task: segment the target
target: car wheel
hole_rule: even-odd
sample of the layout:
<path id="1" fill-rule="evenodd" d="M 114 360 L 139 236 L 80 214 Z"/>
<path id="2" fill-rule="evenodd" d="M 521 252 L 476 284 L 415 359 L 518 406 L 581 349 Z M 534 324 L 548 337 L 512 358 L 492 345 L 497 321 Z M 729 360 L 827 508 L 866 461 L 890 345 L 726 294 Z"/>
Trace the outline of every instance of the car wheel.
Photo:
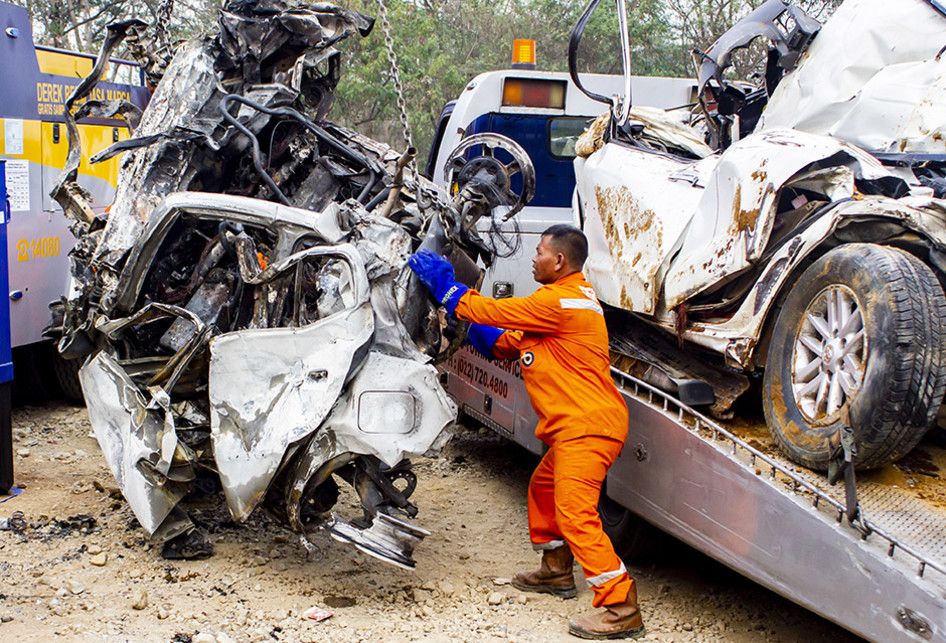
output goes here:
<path id="1" fill-rule="evenodd" d="M 598 508 L 604 532 L 611 541 L 617 555 L 626 563 L 645 562 L 652 562 L 656 557 L 660 549 L 661 533 L 654 527 L 606 495 L 605 489 L 602 489 Z"/>
<path id="2" fill-rule="evenodd" d="M 781 306 L 772 334 L 764 377 L 763 406 L 769 429 L 782 451 L 793 461 L 813 469 L 826 470 L 832 450 L 832 440 L 847 410 L 854 431 L 857 450 L 855 464 L 863 468 L 882 466 L 907 454 L 932 425 L 946 390 L 946 297 L 932 270 L 914 256 L 895 248 L 866 244 L 846 244 L 826 253 L 802 273 Z"/>
<path id="3" fill-rule="evenodd" d="M 56 381 L 64 397 L 70 402 L 78 404 L 84 404 L 84 397 L 79 377 L 79 371 L 84 363 L 84 359 L 76 359 L 68 360 L 63 358 L 54 347 L 50 348 L 52 363 L 52 370 Z"/>

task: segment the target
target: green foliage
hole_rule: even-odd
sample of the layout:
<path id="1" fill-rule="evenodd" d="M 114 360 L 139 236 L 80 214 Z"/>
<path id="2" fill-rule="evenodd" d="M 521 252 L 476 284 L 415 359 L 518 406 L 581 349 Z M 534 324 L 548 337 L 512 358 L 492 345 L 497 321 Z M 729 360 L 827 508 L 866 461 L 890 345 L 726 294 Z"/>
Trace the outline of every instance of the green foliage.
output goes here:
<path id="1" fill-rule="evenodd" d="M 387 4 L 414 141 L 422 156 L 426 154 L 442 105 L 458 96 L 466 84 L 480 72 L 509 67 L 513 38 L 531 38 L 537 41 L 538 68 L 548 70 L 567 70 L 567 40 L 584 7 L 573 0 L 431 0 L 427 2 L 388 0 Z M 344 45 L 345 65 L 333 117 L 374 137 L 403 148 L 395 100 L 395 92 L 379 23 L 366 39 Z M 649 75 L 682 75 L 689 71 L 672 62 L 671 28 L 660 0 L 639 0 L 629 4 L 631 41 L 634 45 L 634 73 Z M 614 2 L 604 2 L 585 30 L 579 61 L 583 70 L 604 73 L 620 73 L 619 43 Z M 353 0 L 342 4 L 369 15 L 378 15 L 377 0 Z"/>
<path id="2" fill-rule="evenodd" d="M 34 37 L 37 43 L 88 53 L 96 53 L 104 39 L 107 25 L 114 21 L 135 17 L 149 23 L 154 24 L 167 2 L 173 2 L 174 20 L 166 27 L 172 40 L 187 38 L 207 28 L 215 18 L 216 12 L 222 0 L 149 0 L 7 0 L 13 4 L 25 7 L 33 18 Z"/>
<path id="3" fill-rule="evenodd" d="M 531 38 L 537 41 L 538 69 L 566 71 L 569 36 L 587 2 L 576 0 L 386 0 L 413 139 L 422 160 L 426 155 L 442 105 L 459 96 L 465 85 L 481 72 L 509 67 L 513 38 Z M 692 76 L 694 71 L 690 50 L 709 46 L 724 30 L 764 0 L 627 0 L 633 72 L 642 75 Z M 400 149 L 404 147 L 392 77 L 379 21 L 368 38 L 352 38 L 338 45 L 344 56 L 344 68 L 331 118 Z M 94 52 L 103 38 L 107 22 L 135 15 L 152 24 L 167 0 L 11 0 L 31 10 L 39 43 Z M 582 72 L 621 73 L 620 46 L 614 0 L 603 0 L 584 31 L 578 63 Z M 185 38 L 210 29 L 222 0 L 174 0 L 174 14 L 169 29 L 172 39 Z M 823 21 L 841 0 L 799 0 L 806 9 Z M 372 16 L 378 16 L 378 0 L 335 0 L 339 4 Z M 752 68 L 737 63 L 736 74 L 746 74 Z"/>

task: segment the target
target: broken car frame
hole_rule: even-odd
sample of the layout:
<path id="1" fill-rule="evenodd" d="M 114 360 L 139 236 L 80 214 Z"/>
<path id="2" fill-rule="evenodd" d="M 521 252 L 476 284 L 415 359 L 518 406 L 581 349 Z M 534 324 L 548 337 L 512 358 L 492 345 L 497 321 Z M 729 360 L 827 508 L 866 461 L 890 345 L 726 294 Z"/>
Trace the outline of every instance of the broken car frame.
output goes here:
<path id="1" fill-rule="evenodd" d="M 940 4 L 921 0 L 891 4 L 876 0 L 847 0 L 823 27 L 797 7 L 781 0 L 768 0 L 731 28 L 704 52 L 695 52 L 699 81 L 698 104 L 688 130 L 704 137 L 709 146 L 702 153 L 679 131 L 681 119 L 672 113 L 635 117 L 630 94 L 613 99 L 597 96 L 612 108 L 583 138 L 575 165 L 582 224 L 592 246 L 586 272 L 617 321 L 608 325 L 619 346 L 646 345 L 656 329 L 706 350 L 698 369 L 723 360 L 737 378 L 764 368 L 763 403 L 770 432 L 788 456 L 804 466 L 824 470 L 837 449 L 843 414 L 848 411 L 856 436 L 858 466 L 875 467 L 902 457 L 916 445 L 936 419 L 946 391 L 946 260 L 946 185 L 946 108 L 941 98 L 946 69 L 941 50 L 946 41 L 946 17 Z M 762 87 L 729 79 L 733 53 L 761 39 L 766 45 Z M 600 1 L 592 0 L 572 37 L 571 70 L 577 84 L 574 62 L 583 26 Z M 723 417 L 735 398 L 732 387 L 706 380 L 727 403 L 712 410 Z M 630 75 L 628 43 L 624 45 L 625 74 Z M 623 0 L 617 0 L 622 25 L 626 24 Z"/>
<path id="2" fill-rule="evenodd" d="M 66 110 L 70 136 L 70 159 L 55 193 L 79 240 L 73 256 L 74 293 L 56 308 L 61 353 L 86 362 L 80 373 L 93 428 L 111 469 L 141 526 L 173 556 L 203 555 L 208 551 L 180 503 L 203 475 L 218 477 L 231 515 L 241 522 L 262 505 L 304 536 L 316 526 L 390 563 L 413 568 L 412 548 L 428 533 L 408 522 L 418 511 L 409 499 L 417 483 L 407 458 L 440 449 L 457 410 L 442 388 L 432 363 L 450 354 L 464 337 L 463 325 L 444 329 L 439 309 L 405 267 L 408 255 L 424 247 L 449 256 L 461 280 L 474 287 L 482 277 L 477 258 L 488 265 L 504 245 L 497 235 L 476 233 L 479 220 L 495 218 L 494 230 L 530 198 L 535 173 L 527 156 L 514 142 L 493 135 L 467 139 L 448 165 L 453 198 L 412 170 L 413 149 L 402 154 L 326 120 L 340 72 L 339 42 L 371 31 L 371 18 L 324 3 L 234 0 L 223 5 L 216 35 L 196 38 L 159 57 L 151 53 L 141 62 L 157 88 L 146 110 L 136 115 L 134 137 L 99 154 L 93 161 L 126 152 L 116 198 L 106 218 L 95 218 L 74 178 L 80 157 L 74 121 L 82 116 L 121 112 L 125 106 L 87 101 L 72 115 L 104 70 L 100 64 L 67 101 Z M 154 52 L 145 24 L 130 20 L 110 26 L 100 62 L 124 39 L 131 52 Z M 365 514 L 350 521 L 331 512 L 339 496 L 339 479 L 355 488 Z M 521 172 L 524 188 L 514 194 L 509 178 Z M 516 160 L 503 165 L 494 150 L 503 149 Z"/>

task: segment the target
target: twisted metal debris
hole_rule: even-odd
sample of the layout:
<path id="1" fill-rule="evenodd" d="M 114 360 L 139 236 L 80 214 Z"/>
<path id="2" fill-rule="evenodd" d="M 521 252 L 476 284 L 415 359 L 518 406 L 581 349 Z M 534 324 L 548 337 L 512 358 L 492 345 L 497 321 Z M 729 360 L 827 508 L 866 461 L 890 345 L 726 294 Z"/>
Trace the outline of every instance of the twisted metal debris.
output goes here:
<path id="1" fill-rule="evenodd" d="M 409 499 L 417 483 L 407 458 L 438 449 L 446 440 L 457 409 L 442 389 L 433 363 L 447 356 L 463 337 L 464 328 L 444 328 L 438 309 L 404 267 L 408 255 L 424 247 L 450 256 L 460 278 L 475 287 L 497 244 L 477 229 L 498 229 L 499 214 L 513 213 L 528 200 L 535 176 L 528 158 L 514 143 L 491 136 L 467 142 L 449 165 L 457 191 L 452 199 L 415 172 L 411 149 L 403 154 L 327 120 L 342 65 L 338 46 L 348 38 L 368 35 L 374 22 L 369 17 L 328 4 L 269 0 L 230 0 L 220 11 L 217 34 L 187 41 L 167 60 L 150 43 L 144 23 L 129 20 L 112 26 L 98 59 L 103 62 L 125 37 L 156 86 L 151 102 L 140 116 L 123 105 L 86 102 L 73 117 L 71 108 L 85 97 L 106 68 L 100 63 L 69 99 L 70 160 L 54 193 L 80 238 L 72 257 L 74 293 L 56 307 L 53 328 L 64 356 L 86 360 L 80 374 L 93 427 L 109 465 L 138 520 L 170 557 L 203 556 L 211 549 L 188 517 L 182 502 L 202 478 L 218 478 L 231 516 L 242 521 L 261 506 L 304 535 L 318 526 L 388 562 L 412 568 L 412 549 L 427 533 L 409 522 L 418 509 Z M 104 112 L 128 115 L 135 134 L 92 158 L 94 162 L 125 152 L 115 200 L 106 216 L 96 217 L 75 180 L 80 157 L 75 119 Z M 331 512 L 340 494 L 340 481 L 357 491 L 364 515 L 350 521 Z M 508 172 L 523 172 L 526 186 L 521 195 L 511 192 Z M 510 169 L 492 160 L 499 146 L 516 158 Z"/>

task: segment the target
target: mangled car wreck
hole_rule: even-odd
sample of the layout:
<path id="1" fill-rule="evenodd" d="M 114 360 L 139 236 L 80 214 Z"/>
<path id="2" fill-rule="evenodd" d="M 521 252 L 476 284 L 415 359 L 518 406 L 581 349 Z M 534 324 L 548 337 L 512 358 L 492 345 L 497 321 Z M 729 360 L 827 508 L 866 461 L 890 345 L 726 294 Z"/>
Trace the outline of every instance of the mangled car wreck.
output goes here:
<path id="1" fill-rule="evenodd" d="M 186 42 L 172 54 L 150 45 L 147 26 L 134 20 L 113 25 L 98 60 L 104 61 L 123 38 L 157 87 L 145 112 L 136 115 L 124 105 L 85 101 L 74 116 L 126 113 L 134 129 L 133 138 L 102 152 L 98 159 L 126 151 L 115 201 L 106 217 L 96 218 L 75 178 L 80 155 L 73 117 L 70 121 L 70 161 L 54 194 L 73 223 L 79 242 L 73 254 L 74 292 L 59 308 L 59 349 L 70 358 L 86 360 L 80 375 L 93 428 L 108 463 L 140 525 L 173 557 L 205 556 L 209 547 L 180 504 L 202 474 L 217 475 L 231 515 L 241 521 L 262 506 L 303 534 L 319 527 L 390 563 L 413 568 L 412 549 L 427 533 L 409 522 L 418 510 L 409 499 L 417 483 L 407 458 L 437 450 L 446 440 L 457 410 L 442 388 L 434 365 L 463 340 L 462 326 L 444 332 L 440 312 L 405 267 L 409 254 L 426 247 L 450 257 L 461 279 L 474 286 L 482 275 L 475 261 L 491 262 L 495 244 L 475 231 L 481 218 L 513 214 L 528 199 L 534 170 L 518 145 L 494 136 L 467 139 L 454 154 L 452 199 L 415 172 L 411 149 L 402 154 L 326 120 L 340 71 L 339 42 L 370 32 L 370 18 L 325 3 L 233 0 L 221 9 L 218 34 Z M 339 497 L 339 480 L 354 487 L 365 514 L 349 521 L 330 512 Z M 104 62 L 74 91 L 66 111 L 79 104 L 102 73 Z M 494 158 L 500 146 L 517 160 L 505 166 Z M 525 178 L 520 195 L 511 192 L 510 176 Z"/>
<path id="2" fill-rule="evenodd" d="M 706 352 L 697 366 L 725 361 L 740 382 L 735 396 L 717 379 L 704 382 L 726 401 L 713 410 L 723 414 L 750 382 L 745 375 L 765 369 L 761 384 L 764 413 L 774 440 L 790 458 L 808 467 L 824 469 L 837 454 L 840 429 L 849 423 L 855 435 L 854 463 L 868 468 L 905 456 L 934 423 L 946 392 L 946 200 L 946 103 L 942 99 L 946 78 L 946 17 L 940 3 L 924 1 L 847 0 L 823 26 L 799 8 L 781 0 L 767 0 L 705 51 L 694 54 L 698 70 L 698 104 L 692 115 L 633 108 L 629 97 L 614 100 L 611 109 L 579 140 L 576 168 L 580 215 L 592 249 L 586 270 L 601 299 L 612 307 L 610 329 L 618 350 L 651 341 L 648 334 L 690 343 L 689 357 Z M 766 44 L 761 87 L 730 78 L 733 53 L 762 40 Z M 584 22 L 599 3 L 593 0 L 573 36 L 572 49 L 577 48 Z M 681 368 L 663 379 L 686 382 L 686 363 Z M 625 46 L 625 70 L 630 66 L 630 50 Z"/>

